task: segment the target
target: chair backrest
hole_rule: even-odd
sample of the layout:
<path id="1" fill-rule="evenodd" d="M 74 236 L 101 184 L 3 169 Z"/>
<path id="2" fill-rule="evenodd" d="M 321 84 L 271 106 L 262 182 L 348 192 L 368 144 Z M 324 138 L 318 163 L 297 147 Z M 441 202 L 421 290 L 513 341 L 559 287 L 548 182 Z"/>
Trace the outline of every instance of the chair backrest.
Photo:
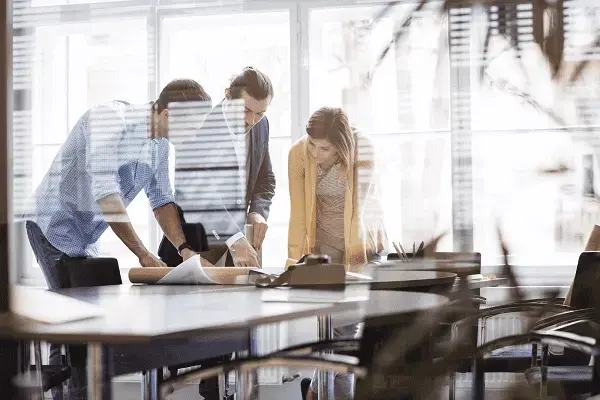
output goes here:
<path id="1" fill-rule="evenodd" d="M 66 257 L 60 259 L 57 263 L 57 268 L 59 275 L 60 285 L 60 289 L 95 286 L 114 285 L 118 285 L 122 284 L 122 280 L 119 267 L 118 260 L 114 258 L 80 258 Z"/>
<path id="2" fill-rule="evenodd" d="M 201 252 L 209 250 L 206 232 L 204 226 L 200 223 L 187 223 L 184 218 L 183 210 L 177 204 L 177 208 L 182 226 L 183 233 L 186 240 L 195 252 Z M 163 236 L 158 251 L 158 257 L 170 267 L 175 267 L 184 261 L 179 254 L 177 250 L 168 239 L 166 236 Z"/>
<path id="3" fill-rule="evenodd" d="M 600 252 L 593 252 L 587 251 L 580 254 L 576 271 L 573 283 L 573 287 L 571 297 L 571 307 L 576 309 L 589 308 L 596 308 L 600 310 Z"/>
<path id="4" fill-rule="evenodd" d="M 421 265 L 418 263 L 418 259 L 410 263 L 400 263 L 398 253 L 390 253 L 387 257 L 388 262 L 382 263 L 381 267 L 394 267 L 395 269 L 418 270 L 434 270 L 444 272 L 449 272 L 456 273 L 459 277 L 462 276 L 472 275 L 481 273 L 481 253 L 475 252 L 436 252 L 433 256 L 422 260 L 436 260 L 435 266 Z M 406 253 L 409 259 L 412 257 L 412 253 Z"/>
<path id="5" fill-rule="evenodd" d="M 413 304 L 420 304 L 413 312 L 406 312 L 410 307 L 405 305 L 399 306 L 390 302 L 384 291 L 371 290 L 367 306 L 366 316 L 358 350 L 356 354 L 359 360 L 359 364 L 367 370 L 367 377 L 357 381 L 356 391 L 356 398 L 411 398 L 415 399 L 421 397 L 403 397 L 408 394 L 402 388 L 406 382 L 405 378 L 418 379 L 410 372 L 414 364 L 432 362 L 437 356 L 432 345 L 439 341 L 439 335 L 436 330 L 446 317 L 437 312 L 451 304 L 440 301 L 443 297 L 427 293 L 420 293 Z M 384 389 L 389 391 L 390 396 L 373 396 L 373 390 Z M 388 303 L 398 308 L 396 314 L 391 313 L 387 310 L 379 312 L 381 307 L 386 308 Z M 406 351 L 402 356 L 402 346 L 407 346 Z M 373 278 L 377 279 L 377 271 L 373 272 Z M 427 304 L 431 304 L 432 308 L 423 307 Z M 390 355 L 396 359 L 389 360 Z M 421 312 L 416 310 L 422 307 Z"/>

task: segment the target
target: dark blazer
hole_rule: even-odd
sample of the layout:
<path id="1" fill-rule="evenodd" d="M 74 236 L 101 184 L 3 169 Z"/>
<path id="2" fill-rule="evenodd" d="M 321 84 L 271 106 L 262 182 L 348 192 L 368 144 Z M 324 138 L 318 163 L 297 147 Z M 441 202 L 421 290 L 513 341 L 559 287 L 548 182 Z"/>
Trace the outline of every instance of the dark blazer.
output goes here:
<path id="1" fill-rule="evenodd" d="M 275 191 L 276 182 L 272 167 L 269 149 L 269 123 L 267 117 L 265 117 L 253 127 L 250 133 L 251 137 L 251 145 L 249 151 L 251 159 L 248 177 L 246 201 L 247 201 L 249 213 L 254 212 L 258 213 L 268 220 L 270 208 Z"/>
<path id="2" fill-rule="evenodd" d="M 242 232 L 248 212 L 257 212 L 267 220 L 275 189 L 275 178 L 272 168 L 269 150 L 269 123 L 266 117 L 254 126 L 250 133 L 249 149 L 241 149 L 249 154 L 250 160 L 247 174 L 245 169 L 246 159 L 239 159 L 228 125 L 224 119 L 222 105 L 220 104 L 211 110 L 195 137 L 183 143 L 176 152 L 175 185 L 175 200 L 185 213 L 185 218 L 188 223 L 202 223 L 206 229 L 209 244 L 222 243 L 237 232 Z"/>

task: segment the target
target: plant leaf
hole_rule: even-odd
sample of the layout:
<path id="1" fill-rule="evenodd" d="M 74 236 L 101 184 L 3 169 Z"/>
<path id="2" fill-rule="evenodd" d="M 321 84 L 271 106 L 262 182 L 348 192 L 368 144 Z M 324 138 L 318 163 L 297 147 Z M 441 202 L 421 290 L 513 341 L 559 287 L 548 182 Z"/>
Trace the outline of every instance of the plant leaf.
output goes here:
<path id="1" fill-rule="evenodd" d="M 406 31 L 406 28 L 411 24 L 413 17 L 414 13 L 419 12 L 430 0 L 421 0 L 419 4 L 411 11 L 401 25 L 401 26 L 394 34 L 392 40 L 388 42 L 377 59 L 374 66 L 373 70 L 376 70 L 381 64 L 394 44 L 399 41 Z M 387 14 L 391 8 L 401 2 L 395 1 L 387 4 L 384 9 L 385 13 Z M 368 85 L 372 81 L 373 73 L 370 73 L 366 80 L 365 85 Z M 382 14 L 380 12 L 378 15 Z"/>
<path id="2" fill-rule="evenodd" d="M 563 0 L 554 0 L 547 8 L 550 12 L 550 30 L 544 46 L 544 53 L 550 65 L 553 77 L 553 79 L 556 79 L 563 64 L 564 42 L 564 9 Z"/>

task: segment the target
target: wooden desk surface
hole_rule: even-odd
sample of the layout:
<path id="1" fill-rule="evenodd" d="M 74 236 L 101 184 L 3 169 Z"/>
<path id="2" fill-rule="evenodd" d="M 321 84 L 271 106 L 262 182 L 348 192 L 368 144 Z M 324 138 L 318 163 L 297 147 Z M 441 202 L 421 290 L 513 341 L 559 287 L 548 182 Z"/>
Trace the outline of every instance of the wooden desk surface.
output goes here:
<path id="1" fill-rule="evenodd" d="M 185 286 L 164 286 L 120 285 L 119 286 L 93 287 L 62 290 L 59 293 L 99 305 L 105 310 L 105 316 L 67 323 L 52 325 L 38 323 L 12 315 L 6 315 L 0 318 L 0 336 L 66 342 L 86 342 L 121 343 L 144 342 L 159 339 L 173 339 L 199 336 L 204 333 L 212 333 L 251 327 L 255 325 L 313 316 L 329 312 L 344 306 L 328 303 L 300 304 L 290 303 L 262 303 L 260 290 L 249 287 L 243 288 L 236 288 Z"/>
<path id="2" fill-rule="evenodd" d="M 0 316 L 0 336 L 22 339 L 36 339 L 61 342 L 99 342 L 111 344 L 124 343 L 146 343 L 152 340 L 196 337 L 209 333 L 234 331 L 259 325 L 351 310 L 363 313 L 378 315 L 389 313 L 410 312 L 437 307 L 449 301 L 444 297 L 431 294 L 387 291 L 369 293 L 367 285 L 353 285 L 340 292 L 297 289 L 260 289 L 252 287 L 118 285 L 114 286 L 79 288 L 58 291 L 59 293 L 102 306 L 105 310 L 105 316 L 80 321 L 54 325 L 42 324 L 11 315 Z M 287 293 L 292 293 L 293 297 L 280 301 L 269 299 L 272 293 Z M 373 294 L 372 301 L 365 301 Z M 312 302 L 301 299 L 311 298 Z"/>
<path id="3" fill-rule="evenodd" d="M 373 289 L 380 290 L 389 290 L 417 288 L 423 288 L 440 285 L 452 285 L 458 274 L 448 272 L 430 271 L 398 270 L 378 268 L 373 271 L 365 273 L 374 277 L 371 283 Z"/>

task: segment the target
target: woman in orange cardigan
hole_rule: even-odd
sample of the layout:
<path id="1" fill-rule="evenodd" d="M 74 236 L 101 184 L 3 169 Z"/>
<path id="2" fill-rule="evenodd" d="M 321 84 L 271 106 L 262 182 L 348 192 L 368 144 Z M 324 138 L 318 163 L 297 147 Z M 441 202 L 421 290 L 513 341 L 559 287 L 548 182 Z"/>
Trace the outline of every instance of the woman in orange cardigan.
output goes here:
<path id="1" fill-rule="evenodd" d="M 376 183 L 373 146 L 365 135 L 352 128 L 344 111 L 340 108 L 322 107 L 311 115 L 306 128 L 307 134 L 293 145 L 289 153 L 288 167 L 291 208 L 288 238 L 288 266 L 306 254 L 328 254 L 333 263 L 345 264 L 347 270 L 360 271 L 366 263 L 378 257 L 387 242 Z"/>
<path id="2" fill-rule="evenodd" d="M 306 254 L 328 254 L 333 264 L 345 264 L 347 270 L 360 271 L 365 264 L 379 255 L 386 240 L 374 171 L 373 148 L 367 138 L 351 127 L 345 112 L 339 108 L 322 107 L 310 117 L 306 129 L 307 134 L 294 144 L 289 153 L 289 182 L 291 209 L 288 239 L 288 266 Z M 335 400 L 353 398 L 354 382 L 352 374 L 336 374 L 334 382 Z M 334 329 L 334 337 L 352 337 L 357 334 L 358 326 L 352 325 Z M 317 380 L 315 375 L 308 390 L 306 399 L 310 400 L 316 398 Z"/>

